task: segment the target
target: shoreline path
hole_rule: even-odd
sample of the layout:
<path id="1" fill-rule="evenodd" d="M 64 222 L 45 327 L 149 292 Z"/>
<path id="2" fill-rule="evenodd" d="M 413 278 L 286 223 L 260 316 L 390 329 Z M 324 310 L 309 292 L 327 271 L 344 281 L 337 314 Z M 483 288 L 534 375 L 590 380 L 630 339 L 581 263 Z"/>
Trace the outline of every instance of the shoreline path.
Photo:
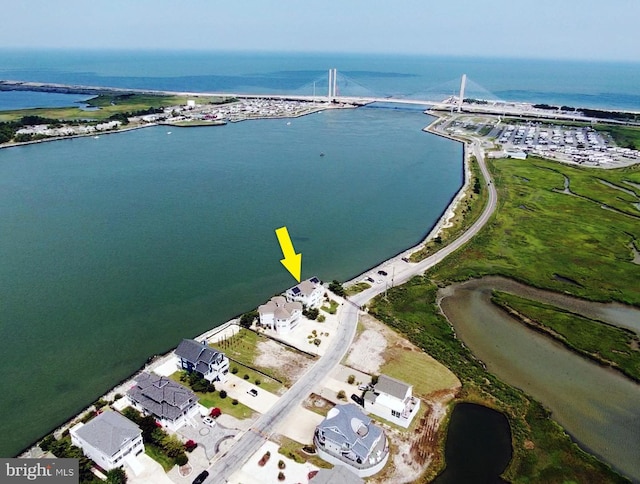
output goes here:
<path id="1" fill-rule="evenodd" d="M 209 475 L 204 484 L 209 484 L 227 482 L 273 433 L 275 428 L 299 405 L 342 359 L 350 346 L 355 335 L 360 307 L 385 290 L 385 285 L 376 285 L 349 298 L 341 310 L 341 319 L 337 334 L 327 351 L 278 401 L 272 408 L 261 416 L 248 431 L 244 433 L 228 451 L 208 467 Z M 497 203 L 497 193 L 485 163 L 482 149 L 479 141 L 472 141 L 470 145 L 472 152 L 476 157 L 489 190 L 489 200 L 481 215 L 475 223 L 455 241 L 418 263 L 407 263 L 397 257 L 390 262 L 395 274 L 393 285 L 402 284 L 437 264 L 470 240 L 487 222 L 493 213 Z"/>

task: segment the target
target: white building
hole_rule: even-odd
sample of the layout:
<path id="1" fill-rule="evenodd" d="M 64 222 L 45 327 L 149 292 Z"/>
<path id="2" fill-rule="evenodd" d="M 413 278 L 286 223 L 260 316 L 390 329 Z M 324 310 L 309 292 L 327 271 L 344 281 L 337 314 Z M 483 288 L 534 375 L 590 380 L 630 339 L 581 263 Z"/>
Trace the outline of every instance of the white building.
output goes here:
<path id="1" fill-rule="evenodd" d="M 211 382 L 218 381 L 222 382 L 226 381 L 227 376 L 229 369 L 229 359 L 222 353 L 204 344 L 191 339 L 184 339 L 179 345 L 175 352 L 179 359 L 179 367 L 190 372 L 198 372 L 202 377 Z"/>
<path id="2" fill-rule="evenodd" d="M 145 451 L 141 431 L 138 426 L 127 418 L 114 411 L 106 411 L 85 424 L 81 422 L 69 430 L 72 444 L 82 449 L 85 455 L 106 471 L 122 466 L 126 457 L 130 455 L 135 456 Z"/>
<path id="3" fill-rule="evenodd" d="M 275 296 L 265 304 L 258 307 L 260 324 L 270 329 L 274 330 L 279 334 L 286 334 L 292 331 L 298 325 L 299 319 L 302 314 L 303 305 L 299 302 L 287 302 L 285 298 L 281 296 Z"/>
<path id="4" fill-rule="evenodd" d="M 313 277 L 302 282 L 286 291 L 286 299 L 291 302 L 299 302 L 310 308 L 318 308 L 321 304 L 325 290 L 320 281 L 317 277 Z"/>
<path id="5" fill-rule="evenodd" d="M 126 393 L 134 407 L 145 414 L 154 416 L 161 425 L 171 430 L 175 431 L 190 420 L 198 415 L 197 396 L 189 389 L 171 380 L 166 377 L 144 372 L 136 377 L 136 384 Z"/>
<path id="6" fill-rule="evenodd" d="M 374 386 L 373 391 L 367 391 L 364 396 L 364 409 L 367 411 L 405 428 L 408 428 L 412 420 L 417 413 L 420 407 L 420 400 L 412 395 L 412 386 L 398 380 L 385 375 L 380 375 L 377 382 Z"/>
<path id="7" fill-rule="evenodd" d="M 389 455 L 388 443 L 385 434 L 381 428 L 373 424 L 370 418 L 362 413 L 361 408 L 351 403 L 336 406 L 329 411 L 325 419 L 316 428 L 313 441 L 319 457 L 332 464 L 345 466 L 361 478 L 372 476 L 381 470 L 387 462 Z"/>

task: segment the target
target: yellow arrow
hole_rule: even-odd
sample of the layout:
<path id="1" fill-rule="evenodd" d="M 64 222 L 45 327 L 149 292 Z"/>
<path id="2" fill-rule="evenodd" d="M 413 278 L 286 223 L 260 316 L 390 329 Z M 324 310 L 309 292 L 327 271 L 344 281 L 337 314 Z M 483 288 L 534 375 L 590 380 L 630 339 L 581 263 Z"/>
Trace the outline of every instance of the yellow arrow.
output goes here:
<path id="1" fill-rule="evenodd" d="M 286 227 L 282 227 L 275 230 L 284 258 L 280 261 L 283 265 L 296 280 L 300 283 L 302 254 L 296 254 L 287 229 Z"/>

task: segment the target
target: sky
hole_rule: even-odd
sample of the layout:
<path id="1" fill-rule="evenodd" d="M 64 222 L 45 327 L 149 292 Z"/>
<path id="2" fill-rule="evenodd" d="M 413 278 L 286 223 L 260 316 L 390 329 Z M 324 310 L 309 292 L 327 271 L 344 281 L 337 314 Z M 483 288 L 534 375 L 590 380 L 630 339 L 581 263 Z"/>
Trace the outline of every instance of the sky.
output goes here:
<path id="1" fill-rule="evenodd" d="M 152 49 L 188 49 L 238 51 L 355 52 L 436 55 L 629 61 L 640 62 L 640 1 L 636 0 L 481 0 L 442 0 L 438 2 L 426 0 L 338 0 L 310 1 L 294 0 L 170 0 L 32 0 L 4 2 L 0 24 L 0 47 L 17 48 Z"/>

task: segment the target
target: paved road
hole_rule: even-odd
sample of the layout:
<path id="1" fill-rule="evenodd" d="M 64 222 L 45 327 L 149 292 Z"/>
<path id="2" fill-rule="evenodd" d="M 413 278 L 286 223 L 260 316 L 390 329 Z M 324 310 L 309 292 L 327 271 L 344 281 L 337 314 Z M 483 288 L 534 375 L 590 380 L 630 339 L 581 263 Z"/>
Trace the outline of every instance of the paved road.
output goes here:
<path id="1" fill-rule="evenodd" d="M 250 429 L 240 437 L 236 444 L 224 455 L 217 459 L 208 470 L 210 474 L 205 482 L 209 484 L 227 482 L 230 476 L 239 469 L 258 449 L 290 412 L 299 405 L 344 357 L 355 335 L 357 325 L 359 308 L 377 295 L 385 291 L 389 284 L 375 284 L 374 286 L 354 296 L 341 308 L 338 332 L 326 353 L 309 369 L 307 373 L 290 388 L 269 411 L 262 415 Z M 491 216 L 496 206 L 497 194 L 484 161 L 483 153 L 479 141 L 472 141 L 471 146 L 472 152 L 476 157 L 489 188 L 489 201 L 480 217 L 461 237 L 431 256 L 418 263 L 406 263 L 398 257 L 393 261 L 393 285 L 401 284 L 438 263 L 467 242 L 484 226 Z M 384 265 L 386 270 L 391 265 Z"/>

